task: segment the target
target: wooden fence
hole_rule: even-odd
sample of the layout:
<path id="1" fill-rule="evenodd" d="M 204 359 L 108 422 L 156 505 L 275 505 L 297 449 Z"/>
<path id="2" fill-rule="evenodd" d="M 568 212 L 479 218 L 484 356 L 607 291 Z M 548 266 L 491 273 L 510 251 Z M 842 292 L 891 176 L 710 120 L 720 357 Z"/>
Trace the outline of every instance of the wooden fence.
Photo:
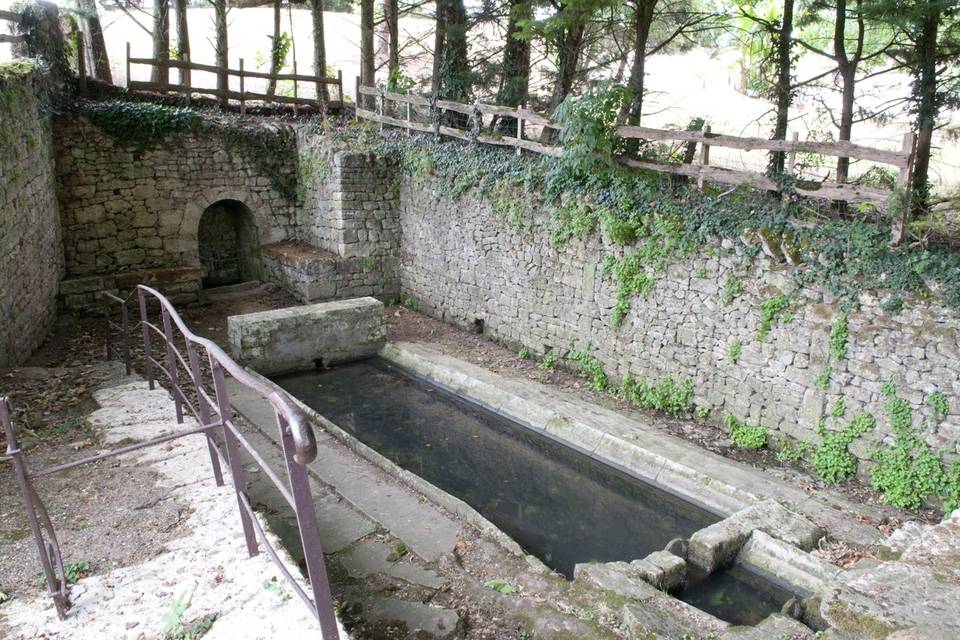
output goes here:
<path id="1" fill-rule="evenodd" d="M 676 141 L 699 146 L 699 155 L 693 150 L 686 155 L 693 160 L 688 163 L 674 164 L 623 157 L 618 160 L 626 166 L 692 177 L 702 187 L 706 182 L 749 186 L 757 189 L 779 191 L 783 186 L 762 172 L 723 168 L 710 164 L 710 148 L 715 147 L 752 151 L 760 150 L 784 152 L 788 155 L 787 169 L 792 175 L 795 171 L 797 152 L 864 160 L 893 166 L 898 170 L 897 189 L 908 191 L 914 155 L 915 136 L 911 131 L 904 135 L 900 151 L 890 151 L 843 142 L 800 141 L 796 132 L 791 140 L 774 140 L 714 134 L 706 126 L 703 132 L 661 129 L 623 125 L 617 129 L 621 138 L 648 141 Z M 460 139 L 516 148 L 518 155 L 523 150 L 558 156 L 563 147 L 529 140 L 525 136 L 526 124 L 558 129 L 548 118 L 521 107 L 510 107 L 480 103 L 467 104 L 385 91 L 381 88 L 362 86 L 357 82 L 357 117 L 404 129 L 444 135 Z M 798 194 L 806 197 L 883 206 L 889 201 L 892 191 L 849 183 L 798 181 L 794 186 Z M 445 110 L 468 116 L 471 129 L 467 130 L 440 124 Z M 493 131 L 493 122 L 504 117 L 516 120 L 514 135 L 501 135 Z M 362 95 L 377 99 L 375 110 L 363 108 Z M 490 125 L 485 129 L 484 116 L 492 116 Z M 395 105 L 388 110 L 387 102 Z"/>
<path id="2" fill-rule="evenodd" d="M 151 58 L 136 58 L 130 56 L 130 43 L 126 44 L 126 70 L 127 88 L 131 91 L 147 91 L 159 93 L 176 93 L 187 95 L 194 93 L 215 96 L 223 105 L 232 100 L 239 102 L 241 112 L 245 113 L 247 102 L 256 101 L 293 105 L 294 111 L 299 107 L 311 107 L 323 110 L 342 110 L 344 102 L 342 71 L 335 78 L 298 74 L 294 63 L 294 72 L 289 74 L 281 73 L 274 74 L 245 70 L 242 57 L 239 62 L 240 68 L 234 69 L 173 59 L 162 61 Z M 134 63 L 164 69 L 168 75 L 170 69 L 181 69 L 180 83 L 142 81 L 132 80 L 131 67 Z M 246 79 L 259 79 L 292 82 L 293 95 L 268 94 L 248 91 L 246 87 Z M 306 97 L 299 94 L 298 83 L 336 87 L 336 100 L 325 100 L 321 94 L 316 97 Z M 218 76 L 218 88 L 192 86 L 191 71 L 209 72 Z M 239 90 L 230 89 L 229 82 L 230 77 L 239 78 Z"/>
<path id="3" fill-rule="evenodd" d="M 15 12 L 4 10 L 0 10 L 0 21 L 4 21 L 19 24 L 21 20 L 21 15 Z M 25 35 L 11 35 L 3 33 L 0 33 L 0 43 L 4 43 L 17 44 L 25 42 Z"/>

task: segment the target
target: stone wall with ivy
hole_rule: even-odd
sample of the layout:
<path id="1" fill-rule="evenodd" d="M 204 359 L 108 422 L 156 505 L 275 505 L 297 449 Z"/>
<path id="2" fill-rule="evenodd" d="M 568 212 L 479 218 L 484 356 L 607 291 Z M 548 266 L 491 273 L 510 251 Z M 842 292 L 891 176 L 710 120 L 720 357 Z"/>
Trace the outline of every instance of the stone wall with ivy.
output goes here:
<path id="1" fill-rule="evenodd" d="M 728 238 L 667 264 L 662 271 L 642 269 L 629 277 L 641 280 L 625 307 L 619 294 L 625 247 L 600 228 L 557 241 L 557 214 L 541 204 L 514 220 L 504 202 L 529 197 L 497 182 L 484 193 L 479 186 L 451 195 L 450 177 L 439 179 L 426 162 L 426 171 L 401 172 L 401 281 L 404 298 L 421 311 L 450 322 L 483 330 L 488 335 L 531 356 L 567 362 L 607 389 L 625 378 L 648 395 L 692 383 L 692 400 L 701 415 L 717 421 L 729 413 L 728 422 L 743 431 L 746 424 L 760 425 L 764 443 L 782 434 L 814 445 L 863 410 L 882 417 L 885 400 L 883 382 L 892 381 L 900 397 L 929 422 L 924 437 L 935 450 L 953 452 L 960 434 L 960 356 L 957 310 L 931 300 L 905 294 L 902 311 L 885 310 L 876 296 L 863 292 L 856 308 L 814 284 L 797 289 L 793 278 L 798 268 L 757 251 L 755 238 Z M 893 441 L 889 422 L 881 418 L 868 436 L 849 443 L 855 457 L 865 461 L 882 441 Z"/>
<path id="2" fill-rule="evenodd" d="M 188 110 L 133 103 L 112 103 L 89 106 L 55 118 L 57 192 L 62 212 L 64 252 L 68 276 L 86 276 L 155 269 L 200 266 L 197 226 L 206 207 L 221 200 L 238 200 L 252 212 L 260 245 L 287 239 L 295 232 L 296 164 L 293 132 L 271 127 L 243 127 L 228 120 L 218 121 Z"/>
<path id="3" fill-rule="evenodd" d="M 55 320 L 58 285 L 63 271 L 60 222 L 56 198 L 50 122 L 46 109 L 44 76 L 27 61 L 17 61 L 0 66 L 0 368 L 19 364 L 29 357 L 47 335 Z"/>

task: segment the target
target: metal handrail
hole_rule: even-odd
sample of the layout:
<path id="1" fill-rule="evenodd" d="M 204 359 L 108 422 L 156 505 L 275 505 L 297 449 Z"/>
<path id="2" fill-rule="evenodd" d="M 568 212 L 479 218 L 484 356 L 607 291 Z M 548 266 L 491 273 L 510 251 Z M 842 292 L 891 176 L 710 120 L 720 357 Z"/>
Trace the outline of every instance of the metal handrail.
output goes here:
<path id="1" fill-rule="evenodd" d="M 53 527 L 30 480 L 193 434 L 205 435 L 215 481 L 219 487 L 224 484 L 221 460 L 229 472 L 236 497 L 247 550 L 250 556 L 258 555 L 261 544 L 294 591 L 307 605 L 320 627 L 321 637 L 327 640 L 338 638 L 338 631 L 316 518 L 316 512 L 305 465 L 315 459 L 317 452 L 316 440 L 307 417 L 283 392 L 276 391 L 248 373 L 213 342 L 191 332 L 168 299 L 150 287 L 139 285 L 125 298 L 103 291 L 105 301 L 120 304 L 121 325 L 112 324 L 107 308 L 107 357 L 114 355 L 111 327 L 120 330 L 127 373 L 132 372 L 129 332 L 139 327 L 142 331 L 145 375 L 150 389 L 155 389 L 154 366 L 169 379 L 178 423 L 184 423 L 183 404 L 197 419 L 198 425 L 30 473 L 24 455 L 17 445 L 10 407 L 6 398 L 0 398 L 0 421 L 7 436 L 8 454 L 14 465 L 26 512 L 37 546 L 49 593 L 61 618 L 65 617 L 70 604 L 60 551 Z M 247 496 L 243 462 L 239 456 L 241 448 L 247 452 L 292 508 L 297 521 L 311 593 L 303 589 L 284 565 L 259 522 Z M 288 482 L 284 482 L 242 434 L 234 421 L 225 381 L 225 372 L 270 403 L 274 411 Z M 204 375 L 201 369 L 200 348 L 206 357 L 213 388 L 209 394 L 204 387 Z M 128 305 L 135 295 L 138 300 L 140 319 L 136 326 L 130 326 Z M 154 325 L 148 313 L 148 297 L 159 305 L 162 322 Z M 183 355 L 174 340 L 174 329 L 181 334 L 187 357 Z M 156 334 L 163 348 L 155 358 L 153 349 Z M 214 439 L 214 429 L 222 430 L 222 446 Z M 161 351 L 165 350 L 166 363 L 158 359 Z M 192 397 L 183 382 L 192 383 Z M 182 379 L 178 368 L 187 371 Z"/>

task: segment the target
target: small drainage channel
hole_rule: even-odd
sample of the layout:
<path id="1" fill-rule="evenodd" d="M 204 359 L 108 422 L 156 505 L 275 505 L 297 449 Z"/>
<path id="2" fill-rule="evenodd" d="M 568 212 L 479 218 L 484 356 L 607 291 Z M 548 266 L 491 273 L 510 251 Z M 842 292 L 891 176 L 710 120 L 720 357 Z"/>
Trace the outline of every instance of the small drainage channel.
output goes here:
<path id="1" fill-rule="evenodd" d="M 449 392 L 376 357 L 324 371 L 301 372 L 274 377 L 274 382 L 354 437 L 402 467 L 467 503 L 547 565 L 571 579 L 576 563 L 633 560 L 663 549 L 672 539 L 685 537 L 720 520 L 718 516 L 669 492 L 605 464 L 503 416 Z M 734 624 L 755 624 L 771 613 L 776 612 L 793 594 L 744 569 L 736 568 L 694 580 L 678 597 L 692 605 Z"/>

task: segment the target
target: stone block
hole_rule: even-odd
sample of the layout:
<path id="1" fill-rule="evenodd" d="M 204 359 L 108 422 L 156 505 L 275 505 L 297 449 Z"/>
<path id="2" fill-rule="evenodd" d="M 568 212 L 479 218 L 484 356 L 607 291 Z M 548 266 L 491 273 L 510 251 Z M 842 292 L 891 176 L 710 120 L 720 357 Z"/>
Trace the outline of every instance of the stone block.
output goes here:
<path id="1" fill-rule="evenodd" d="M 631 565 L 641 578 L 658 589 L 668 591 L 672 591 L 681 586 L 686 576 L 686 564 L 683 559 L 666 551 L 658 551 L 650 554 L 643 559 L 631 561 Z"/>
<path id="2" fill-rule="evenodd" d="M 357 298 L 228 317 L 228 334 L 232 356 L 264 375 L 271 375 L 332 365 L 375 355 L 385 343 L 385 330 L 382 303 L 372 298 Z"/>
<path id="3" fill-rule="evenodd" d="M 822 529 L 805 518 L 788 510 L 773 500 L 768 500 L 744 509 L 721 521 L 694 533 L 690 539 L 687 561 L 708 573 L 731 563 L 755 530 L 760 530 L 773 537 L 805 550 L 811 550 L 825 533 Z"/>

